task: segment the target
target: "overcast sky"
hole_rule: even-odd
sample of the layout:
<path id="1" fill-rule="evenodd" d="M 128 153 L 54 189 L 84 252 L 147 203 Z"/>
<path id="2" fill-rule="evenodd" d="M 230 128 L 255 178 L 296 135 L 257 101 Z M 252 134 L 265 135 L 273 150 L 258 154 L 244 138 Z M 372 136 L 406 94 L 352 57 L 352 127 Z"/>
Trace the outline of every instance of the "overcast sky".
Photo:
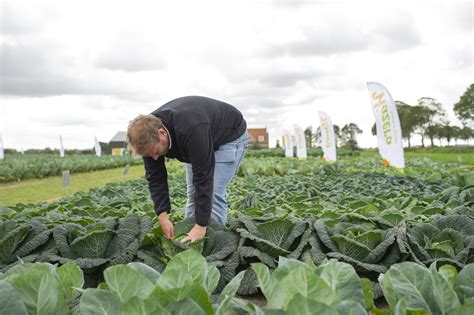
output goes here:
<path id="1" fill-rule="evenodd" d="M 281 134 L 280 128 L 297 123 L 303 127 L 319 125 L 318 111 L 325 111 L 338 126 L 354 121 L 365 132 L 357 138 L 362 147 L 376 147 L 376 137 L 369 132 L 374 120 L 366 85 L 367 81 L 377 81 L 386 86 L 394 98 L 414 105 L 421 96 L 434 97 L 444 105 L 453 123 L 458 124 L 451 109 L 473 80 L 473 4 L 469 1 L 344 1 L 305 1 L 285 0 L 263 1 L 87 1 L 1 0 L 0 72 L 0 131 L 5 147 L 18 149 L 51 147 L 58 148 L 61 133 L 66 148 L 92 148 L 94 136 L 107 143 L 117 131 L 125 130 L 129 120 L 142 113 L 147 114 L 173 98 L 189 95 L 203 95 L 230 103 L 242 111 L 250 127 L 268 127 L 272 144 Z"/>

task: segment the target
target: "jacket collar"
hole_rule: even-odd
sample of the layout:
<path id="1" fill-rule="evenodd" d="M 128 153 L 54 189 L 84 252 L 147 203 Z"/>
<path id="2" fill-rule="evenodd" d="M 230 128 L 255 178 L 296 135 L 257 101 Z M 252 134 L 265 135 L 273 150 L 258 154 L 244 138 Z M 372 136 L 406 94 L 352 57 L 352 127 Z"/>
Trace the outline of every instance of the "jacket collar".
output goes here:
<path id="1" fill-rule="evenodd" d="M 166 131 L 168 135 L 169 141 L 169 145 L 168 149 L 171 149 L 172 147 L 172 139 L 171 135 L 169 131 L 166 127 L 164 123 L 162 121 L 162 125 L 163 127 Z"/>

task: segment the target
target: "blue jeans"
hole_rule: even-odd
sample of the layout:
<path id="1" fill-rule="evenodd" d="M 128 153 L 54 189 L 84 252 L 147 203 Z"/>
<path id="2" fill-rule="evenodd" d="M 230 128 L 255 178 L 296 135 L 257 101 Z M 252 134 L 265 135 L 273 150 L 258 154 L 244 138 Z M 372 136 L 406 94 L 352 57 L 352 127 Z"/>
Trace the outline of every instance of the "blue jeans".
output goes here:
<path id="1" fill-rule="evenodd" d="M 221 145 L 215 153 L 215 163 L 213 189 L 212 211 L 211 218 L 225 225 L 227 218 L 227 212 L 226 189 L 231 180 L 236 173 L 240 164 L 243 159 L 246 150 L 248 146 L 248 134 L 246 130 L 244 134 L 234 141 Z M 195 210 L 195 199 L 194 201 L 195 189 L 193 182 L 192 165 L 188 163 L 185 163 L 187 190 L 187 202 L 185 210 L 185 217 L 194 216 Z"/>

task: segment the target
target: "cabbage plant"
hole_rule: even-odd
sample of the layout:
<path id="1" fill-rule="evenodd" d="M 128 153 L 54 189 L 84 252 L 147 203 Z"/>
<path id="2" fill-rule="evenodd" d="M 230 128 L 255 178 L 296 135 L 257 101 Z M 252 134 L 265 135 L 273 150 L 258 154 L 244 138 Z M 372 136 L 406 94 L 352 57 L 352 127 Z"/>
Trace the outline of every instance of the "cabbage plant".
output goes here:
<path id="1" fill-rule="evenodd" d="M 9 268 L 9 265 L 15 263 L 20 258 L 22 258 L 32 253 L 43 245 L 49 240 L 51 232 L 46 225 L 42 223 L 37 219 L 32 219 L 26 223 L 14 220 L 6 220 L 2 222 L 0 220 L 0 270 Z M 37 253 L 34 257 L 38 257 Z"/>
<path id="2" fill-rule="evenodd" d="M 389 305 L 391 310 L 396 314 L 471 314 L 474 307 L 474 264 L 470 264 L 464 267 L 459 274 L 454 266 L 450 265 L 443 265 L 438 269 L 436 263 L 432 264 L 429 269 L 413 262 L 406 262 L 393 265 L 387 272 L 379 277 L 379 281 L 383 291 L 385 298 Z"/>
<path id="3" fill-rule="evenodd" d="M 431 223 L 421 223 L 407 230 L 407 234 L 409 246 L 413 260 L 422 264 L 429 265 L 436 261 L 453 264 L 460 268 L 467 264 L 474 262 L 474 220 L 466 216 L 454 215 L 441 218 Z"/>
<path id="4" fill-rule="evenodd" d="M 316 266 L 312 263 L 306 264 L 300 261 L 281 257 L 277 268 L 271 273 L 266 265 L 259 263 L 251 265 L 257 275 L 260 288 L 267 300 L 265 309 L 269 311 L 276 310 L 283 310 L 285 314 L 367 314 L 366 308 L 370 308 L 370 303 L 366 302 L 363 284 L 352 266 L 346 263 L 338 262 L 334 260 L 327 261 L 320 266 Z"/>
<path id="5" fill-rule="evenodd" d="M 215 266 L 208 265 L 204 257 L 194 250 L 187 250 L 176 255 L 171 259 L 163 273 L 159 272 L 140 262 L 133 262 L 126 265 L 118 265 L 107 268 L 104 272 L 105 283 L 104 288 L 89 288 L 84 291 L 80 300 L 80 312 L 85 315 L 90 314 L 160 314 L 222 314 L 231 308 L 233 299 L 242 278 L 243 274 L 237 275 L 223 290 L 214 303 L 211 299 L 211 295 L 217 287 L 219 279 L 219 272 Z"/>
<path id="6" fill-rule="evenodd" d="M 82 271 L 75 263 L 68 263 L 59 267 L 46 263 L 27 263 L 16 265 L 3 274 L 0 273 L 0 314 L 13 314 L 17 315 L 36 314 L 54 315 L 57 314 L 71 314 L 74 301 L 79 297 L 80 293 L 77 289 L 81 289 L 84 284 L 84 279 Z"/>
<path id="7" fill-rule="evenodd" d="M 390 265 L 396 262 L 400 257 L 401 252 L 397 243 L 396 238 L 400 231 L 398 227 L 384 230 L 378 228 L 377 225 L 369 221 L 353 223 L 349 222 L 342 222 L 331 225 L 326 224 L 324 220 L 317 220 L 314 224 L 314 228 L 322 244 L 327 257 L 334 258 L 352 264 L 357 271 L 365 273 L 382 273 L 386 271 Z"/>

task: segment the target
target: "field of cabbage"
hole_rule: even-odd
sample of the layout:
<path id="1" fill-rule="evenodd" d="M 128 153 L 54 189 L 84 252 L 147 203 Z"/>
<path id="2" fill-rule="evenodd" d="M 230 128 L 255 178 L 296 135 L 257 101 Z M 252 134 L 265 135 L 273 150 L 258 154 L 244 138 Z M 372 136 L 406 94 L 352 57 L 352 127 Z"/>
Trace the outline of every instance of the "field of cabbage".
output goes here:
<path id="1" fill-rule="evenodd" d="M 0 314 L 335 314 L 471 314 L 474 307 L 474 172 L 454 165 L 434 163 L 428 160 L 410 160 L 404 174 L 383 167 L 375 160 L 326 164 L 313 159 L 303 160 L 268 159 L 247 159 L 228 189 L 229 220 L 226 226 L 211 222 L 205 239 L 188 245 L 164 237 L 154 215 L 145 180 L 131 181 L 72 195 L 54 203 L 23 204 L 0 209 Z M 192 219 L 183 219 L 186 192 L 183 167 L 175 165 L 168 170 L 176 239 L 185 234 L 193 224 Z M 255 304 L 248 301 L 256 296 L 264 302 Z"/>
<path id="2" fill-rule="evenodd" d="M 107 155 L 99 157 L 92 155 L 68 155 L 63 158 L 57 155 L 35 154 L 31 154 L 23 155 L 17 154 L 15 155 L 6 155 L 4 160 L 0 160 L 0 183 L 2 183 L 55 176 L 60 176 L 62 172 L 68 170 L 72 173 L 76 173 L 89 172 L 98 170 L 122 167 L 128 164 L 134 165 L 143 163 L 141 159 L 137 159 L 126 156 L 113 156 Z"/>

